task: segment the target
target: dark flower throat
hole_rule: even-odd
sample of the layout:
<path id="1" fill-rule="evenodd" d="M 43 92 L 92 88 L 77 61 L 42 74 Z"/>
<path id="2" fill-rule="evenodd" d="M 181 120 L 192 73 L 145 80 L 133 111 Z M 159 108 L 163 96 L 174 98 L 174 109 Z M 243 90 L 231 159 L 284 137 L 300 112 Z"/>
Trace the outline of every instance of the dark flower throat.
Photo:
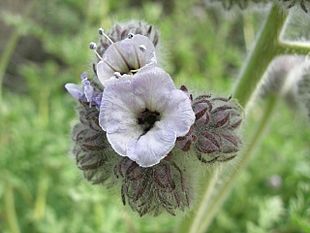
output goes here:
<path id="1" fill-rule="evenodd" d="M 154 126 L 155 122 L 160 120 L 160 113 L 159 113 L 156 111 L 153 112 L 149 110 L 146 108 L 144 111 L 139 114 L 137 120 L 138 120 L 138 124 L 141 125 L 142 128 L 144 133 L 143 132 L 143 136 L 145 134 Z"/>

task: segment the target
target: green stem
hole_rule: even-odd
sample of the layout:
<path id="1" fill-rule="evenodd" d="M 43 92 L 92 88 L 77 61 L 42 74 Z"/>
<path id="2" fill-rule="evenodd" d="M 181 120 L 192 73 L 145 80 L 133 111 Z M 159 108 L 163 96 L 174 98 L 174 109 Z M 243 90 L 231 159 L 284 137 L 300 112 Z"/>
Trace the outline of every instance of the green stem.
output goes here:
<path id="1" fill-rule="evenodd" d="M 34 209 L 33 214 L 33 219 L 37 221 L 38 221 L 44 218 L 45 213 L 46 209 L 46 204 L 47 194 L 49 183 L 48 178 L 46 175 L 42 175 L 38 185 L 37 195 L 36 197 Z"/>
<path id="2" fill-rule="evenodd" d="M 15 203 L 14 199 L 13 188 L 11 184 L 9 183 L 8 182 L 5 188 L 4 198 L 4 202 L 6 218 L 9 230 L 9 232 L 14 233 L 20 233 L 20 230 L 17 218 L 15 207 Z"/>
<path id="3" fill-rule="evenodd" d="M 239 80 L 235 88 L 234 92 L 234 96 L 239 102 L 243 106 L 245 106 L 254 90 L 256 89 L 257 85 L 267 68 L 272 59 L 281 53 L 281 50 L 279 44 L 279 36 L 286 19 L 286 14 L 279 6 L 275 5 L 271 9 L 269 15 L 266 20 L 257 38 L 255 46 L 251 52 L 240 74 Z"/>
<path id="4" fill-rule="evenodd" d="M 291 54 L 308 55 L 309 55 L 310 51 L 310 45 L 309 43 L 299 42 L 293 42 L 281 41 L 280 45 L 279 43 L 279 48 L 281 51 L 281 53 L 288 54 L 288 53 Z"/>
<path id="5" fill-rule="evenodd" d="M 6 70 L 12 56 L 13 52 L 14 52 L 18 42 L 23 33 L 18 27 L 16 28 L 15 28 L 9 39 L 7 44 L 2 55 L 0 59 L 0 105 L 2 102 L 2 95 L 3 81 Z M 33 10 L 34 7 L 37 2 L 36 0 L 32 0 L 26 7 L 22 8 L 25 9 L 23 14 L 21 16 L 27 17 Z"/>
<path id="6" fill-rule="evenodd" d="M 244 148 L 242 152 L 239 156 L 240 159 L 231 173 L 229 173 L 229 177 L 222 183 L 217 191 L 217 195 L 212 201 L 208 209 L 208 211 L 203 220 L 202 224 L 197 232 L 198 233 L 202 233 L 207 230 L 215 215 L 218 211 L 224 202 L 233 187 L 234 184 L 240 173 L 247 165 L 250 159 L 258 145 L 271 119 L 278 102 L 279 96 L 270 96 L 267 101 L 265 109 L 262 117 L 258 123 L 254 134 L 249 141 L 249 144 Z"/>
<path id="7" fill-rule="evenodd" d="M 20 34 L 17 29 L 15 32 L 13 32 L 9 39 L 7 44 L 1 57 L 0 64 L 0 104 L 2 101 L 2 85 L 4 77 L 4 75 L 10 60 L 13 53 L 17 45 L 18 41 L 20 37 Z"/>

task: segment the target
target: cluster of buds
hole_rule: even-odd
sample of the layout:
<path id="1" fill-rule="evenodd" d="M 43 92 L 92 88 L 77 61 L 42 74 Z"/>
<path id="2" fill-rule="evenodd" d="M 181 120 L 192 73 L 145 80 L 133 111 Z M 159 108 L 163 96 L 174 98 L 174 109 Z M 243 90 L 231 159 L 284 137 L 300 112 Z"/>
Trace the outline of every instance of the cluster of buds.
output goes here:
<path id="1" fill-rule="evenodd" d="M 192 178 L 190 163 L 184 163 L 184 158 L 199 163 L 222 162 L 233 158 L 239 150 L 241 143 L 237 131 L 242 119 L 242 111 L 238 104 L 230 98 L 214 97 L 203 95 L 193 99 L 184 86 L 180 89 L 176 88 L 169 74 L 158 65 L 156 55 L 156 47 L 158 43 L 158 33 L 152 26 L 140 22 L 114 26 L 111 31 L 105 34 L 103 29 L 99 29 L 100 39 L 99 45 L 92 42 L 89 47 L 94 50 L 97 60 L 94 66 L 94 77 L 90 80 L 85 73 L 80 76 L 82 85 L 66 84 L 66 89 L 79 103 L 78 111 L 80 119 L 73 129 L 74 153 L 78 168 L 82 170 L 85 178 L 92 183 L 119 188 L 123 204 L 128 205 L 141 216 L 148 214 L 159 215 L 163 210 L 175 216 L 177 210 L 184 210 L 190 207 L 192 198 Z M 197 156 L 192 158 L 188 158 L 188 150 L 193 150 Z"/>
<path id="2" fill-rule="evenodd" d="M 117 178 L 121 177 L 123 180 L 121 188 L 121 194 L 123 203 L 125 206 L 127 200 L 132 209 L 138 212 L 140 216 L 142 216 L 147 213 L 152 213 L 156 216 L 163 210 L 165 210 L 172 215 L 175 215 L 175 210 L 180 209 L 182 210 L 190 205 L 189 188 L 188 183 L 180 167 L 172 160 L 168 160 L 166 159 L 154 166 L 149 168 L 143 168 L 133 161 L 127 158 L 123 158 L 115 167 L 115 174 Z"/>
<path id="3" fill-rule="evenodd" d="M 241 108 L 237 103 L 230 98 L 217 97 L 213 97 L 210 95 L 203 95 L 196 98 L 192 101 L 192 106 L 195 113 L 196 119 L 187 135 L 183 137 L 178 138 L 178 146 L 184 151 L 189 151 L 193 145 L 196 156 L 199 160 L 204 163 L 224 162 L 233 158 L 236 156 L 241 144 L 241 141 L 236 130 L 238 129 L 242 121 Z"/>

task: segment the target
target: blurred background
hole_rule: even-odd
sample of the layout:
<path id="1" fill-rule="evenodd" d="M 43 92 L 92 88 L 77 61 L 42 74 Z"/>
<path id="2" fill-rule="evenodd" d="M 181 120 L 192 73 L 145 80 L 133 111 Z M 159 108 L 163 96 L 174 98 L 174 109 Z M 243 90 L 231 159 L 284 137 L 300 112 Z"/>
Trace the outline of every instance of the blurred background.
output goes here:
<path id="1" fill-rule="evenodd" d="M 227 13 L 218 6 L 210 6 L 200 0 L 159 0 L 155 1 L 127 0 L 1 0 L 0 5 L 0 186 L 0 232 L 7 233 L 27 232 L 32 233 L 124 233 L 149 233 L 154 232 L 171 233 L 184 214 L 174 217 L 165 214 L 158 217 L 149 216 L 141 218 L 127 207 L 122 206 L 119 192 L 107 191 L 104 187 L 91 185 L 84 180 L 70 153 L 71 145 L 70 127 L 78 120 L 75 114 L 75 101 L 64 91 L 64 84 L 68 82 L 80 83 L 79 75 L 84 71 L 90 72 L 94 54 L 88 48 L 89 42 L 98 40 L 97 28 L 102 27 L 108 30 L 115 23 L 134 19 L 145 21 L 156 26 L 160 32 L 160 41 L 159 52 L 162 63 L 178 85 L 185 84 L 194 94 L 203 93 L 215 93 L 227 96 L 231 94 L 232 89 L 247 52 L 251 46 L 264 14 L 252 11 L 241 14 L 239 10 Z M 291 233 L 300 232 L 310 232 L 310 133 L 304 118 L 287 107 L 284 103 L 280 103 L 265 138 L 247 170 L 243 172 L 225 205 L 217 216 L 209 231 L 213 233 L 236 232 L 262 233 L 267 232 Z M 261 116 L 261 104 L 257 103 L 253 108 L 250 120 L 243 131 L 244 137 L 254 129 L 256 120 Z"/>

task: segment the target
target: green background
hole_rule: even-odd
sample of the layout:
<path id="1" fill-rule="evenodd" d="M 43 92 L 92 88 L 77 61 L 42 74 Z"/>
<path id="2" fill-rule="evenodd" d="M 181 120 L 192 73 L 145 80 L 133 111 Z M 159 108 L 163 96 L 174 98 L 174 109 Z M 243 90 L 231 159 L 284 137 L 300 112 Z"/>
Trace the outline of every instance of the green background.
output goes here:
<path id="1" fill-rule="evenodd" d="M 141 218 L 127 207 L 122 207 L 119 190 L 109 191 L 101 186 L 93 186 L 85 181 L 70 154 L 71 144 L 70 132 L 72 126 L 77 120 L 75 113 L 75 102 L 65 91 L 63 85 L 68 82 L 78 83 L 80 73 L 87 71 L 91 73 L 91 64 L 95 56 L 88 48 L 89 41 L 98 41 L 97 28 L 102 27 L 108 30 L 114 23 L 123 22 L 134 19 L 143 20 L 156 26 L 160 32 L 160 43 L 158 50 L 160 62 L 174 79 L 177 85 L 185 84 L 193 94 L 208 93 L 229 96 L 239 71 L 252 44 L 264 14 L 251 11 L 241 14 L 239 10 L 232 12 L 226 12 L 216 7 L 208 7 L 202 1 L 172 0 L 153 1 L 131 0 L 118 1 L 114 0 L 59 0 L 41 1 L 3 0 L 0 4 L 0 78 L 2 85 L 0 116 L 0 232 L 7 233 L 29 232 L 56 233 L 77 233 L 160 232 L 165 233 L 172 232 L 174 227 L 186 213 L 175 217 L 164 214 L 158 217 L 148 216 Z M 209 232 L 219 233 L 230 232 L 246 232 L 255 233 L 274 232 L 281 233 L 310 232 L 310 133 L 308 119 L 283 101 L 274 115 L 266 135 L 248 169 L 242 173 L 232 193 L 210 228 Z M 262 113 L 262 101 L 253 104 L 250 116 L 242 133 L 245 142 Z M 228 169 L 234 169 L 233 162 Z M 271 183 L 275 180 L 277 185 Z"/>

